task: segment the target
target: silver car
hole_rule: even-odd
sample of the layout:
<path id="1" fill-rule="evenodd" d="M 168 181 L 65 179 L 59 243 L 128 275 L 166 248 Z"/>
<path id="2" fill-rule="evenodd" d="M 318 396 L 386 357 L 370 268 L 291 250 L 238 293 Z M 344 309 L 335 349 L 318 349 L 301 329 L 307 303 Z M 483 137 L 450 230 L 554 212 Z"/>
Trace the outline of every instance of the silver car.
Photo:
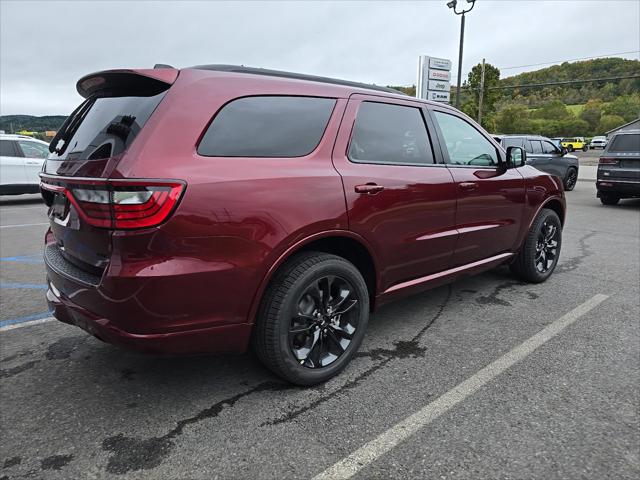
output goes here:
<path id="1" fill-rule="evenodd" d="M 559 147 L 548 138 L 536 135 L 500 135 L 494 137 L 505 148 L 512 146 L 523 147 L 527 153 L 527 164 L 547 173 L 560 177 L 563 181 L 564 187 L 566 191 L 570 191 L 574 189 L 578 178 L 579 165 L 578 156 L 567 154 L 566 149 Z"/>

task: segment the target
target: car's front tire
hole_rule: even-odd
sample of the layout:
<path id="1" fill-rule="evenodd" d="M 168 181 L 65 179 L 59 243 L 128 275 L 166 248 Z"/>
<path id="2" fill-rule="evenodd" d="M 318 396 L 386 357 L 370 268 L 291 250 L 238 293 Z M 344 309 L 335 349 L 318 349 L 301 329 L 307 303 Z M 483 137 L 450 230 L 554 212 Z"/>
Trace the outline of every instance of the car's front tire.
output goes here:
<path id="1" fill-rule="evenodd" d="M 570 167 L 567 171 L 564 181 L 564 187 L 565 191 L 571 191 L 575 188 L 577 181 L 578 177 L 578 173 L 576 168 Z"/>
<path id="2" fill-rule="evenodd" d="M 620 197 L 616 195 L 609 193 L 600 193 L 600 200 L 603 205 L 615 205 L 619 203 L 620 199 Z"/>
<path id="3" fill-rule="evenodd" d="M 319 252 L 304 252 L 293 257 L 280 268 L 272 280 L 264 295 L 252 339 L 254 350 L 262 362 L 276 374 L 294 384 L 306 386 L 326 381 L 344 369 L 357 351 L 363 339 L 369 318 L 369 296 L 367 286 L 359 270 L 344 258 L 335 255 Z"/>
<path id="4" fill-rule="evenodd" d="M 542 209 L 534 221 L 528 233 L 523 246 L 510 267 L 512 272 L 522 280 L 532 283 L 539 283 L 544 281 L 553 273 L 559 258 L 562 240 L 562 225 L 557 213 L 549 209 Z"/>

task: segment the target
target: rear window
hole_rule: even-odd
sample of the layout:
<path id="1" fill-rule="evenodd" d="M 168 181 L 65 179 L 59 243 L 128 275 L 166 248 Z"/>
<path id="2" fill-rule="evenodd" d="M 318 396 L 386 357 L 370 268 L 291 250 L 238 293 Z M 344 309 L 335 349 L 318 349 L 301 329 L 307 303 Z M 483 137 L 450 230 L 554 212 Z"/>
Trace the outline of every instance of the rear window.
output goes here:
<path id="1" fill-rule="evenodd" d="M 94 101 L 82 122 L 68 142 L 68 146 L 62 154 L 52 153 L 49 158 L 55 160 L 81 160 L 107 158 L 123 153 L 134 140 L 164 96 L 165 92 L 152 96 L 134 96 L 100 97 Z"/>
<path id="2" fill-rule="evenodd" d="M 621 153 L 628 152 L 640 152 L 640 134 L 619 134 L 614 137 L 609 145 L 608 151 L 611 152 Z"/>
<path id="3" fill-rule="evenodd" d="M 523 143 L 523 142 L 522 138 L 518 137 L 504 137 L 501 141 L 503 147 L 506 149 L 509 147 L 522 147 Z"/>
<path id="4" fill-rule="evenodd" d="M 198 154 L 205 156 L 240 157 L 299 157 L 311 153 L 320 142 L 336 102 L 335 99 L 312 97 L 274 96 L 257 96 L 237 99 L 224 106 L 216 116 L 203 137 L 197 149 Z"/>

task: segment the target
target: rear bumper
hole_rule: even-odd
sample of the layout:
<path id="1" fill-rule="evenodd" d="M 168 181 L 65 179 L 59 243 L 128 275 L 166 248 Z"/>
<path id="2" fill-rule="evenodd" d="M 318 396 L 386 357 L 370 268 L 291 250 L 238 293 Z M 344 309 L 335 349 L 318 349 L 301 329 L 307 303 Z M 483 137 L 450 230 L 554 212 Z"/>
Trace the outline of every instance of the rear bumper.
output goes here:
<path id="1" fill-rule="evenodd" d="M 606 193 L 618 195 L 622 197 L 640 197 L 640 180 L 635 180 L 631 181 L 611 179 L 600 179 L 596 180 L 597 196 L 600 197 L 602 193 Z"/>
<path id="2" fill-rule="evenodd" d="M 244 323 L 203 328 L 187 328 L 180 330 L 174 327 L 169 331 L 158 331 L 151 333 L 138 333 L 125 330 L 121 325 L 129 323 L 125 319 L 119 318 L 117 324 L 111 319 L 105 318 L 76 303 L 62 292 L 56 285 L 63 285 L 71 280 L 60 275 L 45 262 L 47 267 L 48 285 L 46 296 L 49 309 L 58 321 L 77 326 L 103 341 L 112 344 L 146 353 L 169 355 L 186 355 L 212 353 L 242 353 L 247 349 L 251 333 L 252 325 Z"/>

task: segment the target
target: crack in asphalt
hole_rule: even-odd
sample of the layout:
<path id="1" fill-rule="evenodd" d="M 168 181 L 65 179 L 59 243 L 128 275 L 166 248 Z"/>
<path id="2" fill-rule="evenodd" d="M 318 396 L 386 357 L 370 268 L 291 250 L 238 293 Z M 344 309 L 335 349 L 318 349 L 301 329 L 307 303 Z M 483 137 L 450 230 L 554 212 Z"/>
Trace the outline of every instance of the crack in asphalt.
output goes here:
<path id="1" fill-rule="evenodd" d="M 512 306 L 511 303 L 499 297 L 503 290 L 508 290 L 516 286 L 525 285 L 525 282 L 515 281 L 508 281 L 497 285 L 494 289 L 489 295 L 476 298 L 476 303 L 483 305 L 491 305 L 508 306 Z"/>
<path id="2" fill-rule="evenodd" d="M 453 283 L 448 288 L 447 294 L 444 300 L 430 320 L 408 341 L 401 340 L 394 342 L 395 348 L 391 349 L 379 348 L 364 352 L 358 352 L 355 357 L 368 357 L 375 361 L 378 361 L 355 377 L 347 382 L 337 389 L 327 394 L 323 395 L 306 405 L 290 412 L 276 419 L 264 422 L 260 426 L 269 426 L 276 425 L 288 422 L 311 410 L 343 393 L 356 387 L 364 380 L 393 360 L 400 358 L 417 357 L 424 356 L 426 348 L 420 347 L 419 342 L 426 331 L 439 319 L 447 305 L 452 295 L 453 289 Z"/>
<path id="3" fill-rule="evenodd" d="M 287 384 L 268 381 L 261 383 L 250 389 L 222 400 L 190 417 L 179 421 L 174 428 L 162 436 L 139 439 L 120 434 L 104 439 L 102 443 L 102 448 L 112 453 L 108 461 L 106 469 L 108 473 L 121 475 L 133 471 L 150 469 L 159 466 L 174 446 L 174 439 L 183 434 L 185 427 L 207 419 L 216 418 L 224 409 L 232 407 L 241 399 L 255 393 L 266 391 L 276 391 L 294 388 Z"/>
<path id="4" fill-rule="evenodd" d="M 0 369 L 0 378 L 5 379 L 16 375 L 32 368 L 40 362 L 40 360 L 32 360 L 11 368 L 5 369 Z"/>
<path id="5" fill-rule="evenodd" d="M 587 258 L 593 254 L 593 252 L 587 244 L 587 240 L 588 240 L 598 233 L 595 231 L 590 231 L 590 232 L 581 237 L 578 241 L 579 252 L 578 256 L 574 257 L 567 261 L 560 264 L 556 267 L 555 273 L 563 273 L 570 272 L 577 269 L 583 262 Z"/>
<path id="6" fill-rule="evenodd" d="M 44 470 L 60 470 L 69 463 L 73 459 L 73 455 L 55 455 L 44 458 L 41 462 L 41 468 Z"/>

